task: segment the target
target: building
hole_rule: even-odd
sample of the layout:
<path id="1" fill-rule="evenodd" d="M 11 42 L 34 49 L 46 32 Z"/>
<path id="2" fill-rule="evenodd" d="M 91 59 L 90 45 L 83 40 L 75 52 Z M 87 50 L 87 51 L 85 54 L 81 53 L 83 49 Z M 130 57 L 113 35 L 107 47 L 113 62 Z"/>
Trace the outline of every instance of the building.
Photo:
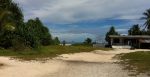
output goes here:
<path id="1" fill-rule="evenodd" d="M 73 44 L 65 44 L 65 46 L 71 46 Z M 62 46 L 63 46 L 63 44 L 59 44 Z"/>
<path id="2" fill-rule="evenodd" d="M 147 48 L 145 49 L 150 48 L 150 36 L 146 35 L 135 35 L 131 36 L 133 35 L 126 36 L 112 35 L 109 36 L 111 40 L 111 44 L 112 48 L 132 48 L 130 47 L 139 48 Z"/>

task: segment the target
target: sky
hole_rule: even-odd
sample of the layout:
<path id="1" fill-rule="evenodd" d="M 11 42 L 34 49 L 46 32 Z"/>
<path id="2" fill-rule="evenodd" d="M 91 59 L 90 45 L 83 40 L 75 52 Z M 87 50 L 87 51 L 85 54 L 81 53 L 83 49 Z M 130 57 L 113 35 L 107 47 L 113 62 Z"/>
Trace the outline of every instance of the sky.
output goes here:
<path id="1" fill-rule="evenodd" d="M 60 41 L 64 40 L 68 42 L 83 42 L 84 40 L 85 39 L 89 37 L 93 39 L 93 41 L 105 42 L 104 41 L 106 32 L 108 31 L 111 26 L 114 26 L 119 33 L 122 34 L 127 34 L 128 29 L 131 28 L 132 25 L 136 24 L 140 24 L 141 26 L 144 24 L 144 20 L 139 19 L 141 18 L 144 11 L 150 8 L 150 0 L 33 0 L 13 0 L 22 8 L 24 15 L 25 22 L 26 20 L 38 17 L 41 19 L 44 24 L 44 25 L 48 27 L 53 37 L 59 37 Z"/>

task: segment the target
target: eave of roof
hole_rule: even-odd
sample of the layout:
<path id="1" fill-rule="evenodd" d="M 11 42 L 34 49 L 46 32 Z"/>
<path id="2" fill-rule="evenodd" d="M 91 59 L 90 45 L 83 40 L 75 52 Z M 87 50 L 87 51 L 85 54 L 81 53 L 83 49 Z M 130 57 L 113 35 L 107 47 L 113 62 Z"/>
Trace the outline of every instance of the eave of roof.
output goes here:
<path id="1" fill-rule="evenodd" d="M 108 37 L 113 38 L 141 38 L 150 39 L 150 36 L 146 35 L 133 35 L 125 36 L 115 35 L 111 35 Z"/>

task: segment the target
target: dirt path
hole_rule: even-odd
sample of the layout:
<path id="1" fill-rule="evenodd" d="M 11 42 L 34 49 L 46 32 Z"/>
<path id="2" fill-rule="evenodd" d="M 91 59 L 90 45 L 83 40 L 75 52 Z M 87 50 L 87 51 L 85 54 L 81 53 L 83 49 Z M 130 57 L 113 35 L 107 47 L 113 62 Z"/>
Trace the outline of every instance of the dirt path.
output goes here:
<path id="1" fill-rule="evenodd" d="M 116 49 L 108 51 L 96 50 L 92 52 L 85 52 L 81 53 L 69 54 L 65 54 L 61 55 L 58 57 L 56 58 L 58 59 L 68 61 L 78 61 L 93 62 L 115 62 L 116 60 L 112 58 L 117 54 L 124 53 L 128 53 L 138 51 L 150 51 L 148 50 L 141 50 L 143 49 L 136 50 L 122 49 Z"/>
<path id="2" fill-rule="evenodd" d="M 134 74 L 132 73 L 131 73 L 126 70 L 122 70 L 123 68 L 124 67 L 118 64 L 113 63 L 115 62 L 118 61 L 112 58 L 117 54 L 124 53 L 126 53 L 138 51 L 150 51 L 148 50 L 136 50 L 120 49 L 114 49 L 116 50 L 107 51 L 103 51 L 99 50 L 91 52 L 78 53 L 74 54 L 67 54 L 59 55 L 61 56 L 56 58 L 64 61 L 66 61 L 67 65 L 68 66 L 64 68 L 66 69 L 62 69 L 55 73 L 46 75 L 42 77 L 149 77 L 147 75 L 143 74 L 141 74 L 137 76 L 131 76 Z"/>
<path id="3" fill-rule="evenodd" d="M 45 63 L 39 62 L 33 62 L 35 61 L 31 62 L 22 62 L 15 60 L 10 60 L 9 58 L 5 57 L 0 57 L 0 63 L 4 63 L 5 65 L 4 67 L 0 68 L 0 77 L 41 77 L 46 74 L 49 73 L 54 73 L 58 71 L 58 70 L 63 68 L 65 65 L 63 65 L 64 63 L 60 61 L 54 60 L 56 61 L 52 60 L 51 60 Z"/>
<path id="4" fill-rule="evenodd" d="M 0 77 L 128 77 L 129 74 L 128 71 L 122 70 L 122 66 L 113 63 L 113 62 L 117 61 L 111 58 L 114 56 L 120 53 L 126 53 L 133 52 L 136 50 L 131 50 L 119 49 L 117 50 L 107 51 L 103 51 L 97 50 L 97 51 L 81 53 L 71 54 L 64 54 L 52 60 L 47 61 L 46 63 L 37 62 L 31 61 L 33 62 L 22 62 L 15 60 L 11 60 L 7 57 L 0 57 L 0 63 L 3 63 L 7 65 L 2 68 L 0 68 Z M 137 76 L 140 77 L 146 77 L 145 75 Z"/>

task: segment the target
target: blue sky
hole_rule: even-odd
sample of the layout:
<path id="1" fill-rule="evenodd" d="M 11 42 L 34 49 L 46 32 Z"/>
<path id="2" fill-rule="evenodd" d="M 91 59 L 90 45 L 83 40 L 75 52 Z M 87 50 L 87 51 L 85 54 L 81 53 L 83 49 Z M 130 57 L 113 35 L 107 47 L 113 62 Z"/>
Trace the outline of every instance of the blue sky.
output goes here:
<path id="1" fill-rule="evenodd" d="M 24 15 L 25 15 L 25 21 L 32 18 L 39 17 L 43 22 L 49 29 L 54 38 L 56 36 L 60 38 L 60 40 L 65 40 L 69 42 L 73 41 L 76 42 L 82 42 L 85 38 L 89 37 L 93 39 L 95 41 L 104 41 L 105 35 L 105 34 L 109 29 L 111 26 L 115 26 L 117 31 L 121 34 L 126 34 L 129 28 L 134 24 L 138 24 L 143 25 L 144 21 L 139 19 L 143 16 L 142 14 L 145 10 L 150 8 L 150 0 L 34 0 L 36 1 L 30 0 L 13 0 L 18 3 L 20 7 L 22 7 Z"/>

